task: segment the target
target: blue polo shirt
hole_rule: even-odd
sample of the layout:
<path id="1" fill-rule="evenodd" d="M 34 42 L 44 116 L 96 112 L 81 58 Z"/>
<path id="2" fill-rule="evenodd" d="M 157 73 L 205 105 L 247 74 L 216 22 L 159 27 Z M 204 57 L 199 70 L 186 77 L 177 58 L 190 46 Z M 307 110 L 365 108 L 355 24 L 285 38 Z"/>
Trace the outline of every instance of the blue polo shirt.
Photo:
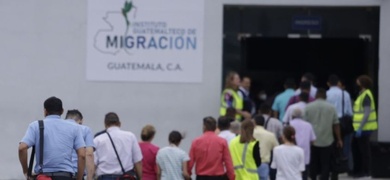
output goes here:
<path id="1" fill-rule="evenodd" d="M 48 115 L 44 120 L 44 143 L 43 172 L 59 172 L 59 171 L 75 173 L 73 169 L 72 162 L 72 155 L 73 151 L 85 147 L 85 143 L 82 135 L 81 128 L 77 124 L 66 121 L 62 119 L 57 115 Z M 33 121 L 29 126 L 24 137 L 21 142 L 26 144 L 30 147 L 36 145 L 36 164 L 34 170 L 37 174 L 41 168 L 39 165 L 40 150 L 39 141 L 39 126 L 38 121 Z"/>
<path id="2" fill-rule="evenodd" d="M 90 128 L 84 125 L 79 125 L 75 120 L 71 119 L 67 119 L 67 121 L 71 122 L 79 126 L 81 129 L 82 134 L 84 142 L 85 142 L 86 147 L 90 147 L 95 148 L 93 141 L 94 137 Z M 73 168 L 74 172 L 77 172 L 78 164 L 78 158 L 76 150 L 73 150 L 72 157 Z"/>
<path id="3" fill-rule="evenodd" d="M 291 97 L 294 96 L 294 89 L 287 89 L 282 93 L 280 94 L 276 97 L 272 106 L 272 110 L 277 111 L 279 114 L 279 120 L 282 120 L 284 116 L 287 104 Z"/>

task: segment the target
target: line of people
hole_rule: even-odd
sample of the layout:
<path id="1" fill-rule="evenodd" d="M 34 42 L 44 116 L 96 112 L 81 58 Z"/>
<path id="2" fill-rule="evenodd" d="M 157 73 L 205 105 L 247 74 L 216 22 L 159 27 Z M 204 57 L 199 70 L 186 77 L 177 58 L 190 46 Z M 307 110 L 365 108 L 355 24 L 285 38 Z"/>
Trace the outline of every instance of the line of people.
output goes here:
<path id="1" fill-rule="evenodd" d="M 373 83 L 370 77 L 363 75 L 357 78 L 356 83 L 360 91 L 358 96 L 353 105 L 350 95 L 345 89 L 339 78 L 335 75 L 329 76 L 328 83 L 329 88 L 327 91 L 321 88 L 317 89 L 313 84 L 314 75 L 307 73 L 302 76 L 299 89 L 295 90 L 295 84 L 293 79 L 287 79 L 284 85 L 286 90 L 280 94 L 274 99 L 272 107 L 273 112 L 272 115 L 280 119 L 284 126 L 293 127 L 296 132 L 295 140 L 298 146 L 304 150 L 305 158 L 305 170 L 302 170 L 302 179 L 307 179 L 309 175 L 314 180 L 319 175 L 322 180 L 330 178 L 334 180 L 338 179 L 338 172 L 341 171 L 334 160 L 340 158 L 348 159 L 348 165 L 347 169 L 349 174 L 355 177 L 362 177 L 370 175 L 370 164 L 371 160 L 370 147 L 370 136 L 378 128 L 376 111 L 374 98 L 371 91 Z M 243 108 L 248 100 L 244 98 L 240 99 L 241 86 L 239 74 L 231 71 L 226 78 L 225 89 L 222 93 L 221 102 L 221 115 L 229 116 L 238 120 L 247 119 L 251 118 L 250 113 L 247 109 Z M 270 111 L 262 111 L 262 109 L 268 105 L 264 104 L 260 107 L 260 114 L 265 115 L 269 115 Z M 269 174 L 271 179 L 275 179 L 275 170 L 271 169 Z M 269 143 L 268 147 L 260 149 L 268 151 L 275 146 Z M 258 138 L 260 142 L 260 147 L 265 142 L 269 141 L 262 138 Z M 259 166 L 259 174 L 267 174 L 262 172 L 265 168 Z M 266 129 L 273 133 L 273 129 L 266 128 Z M 253 119 L 260 118 L 256 115 Z M 277 132 L 275 137 L 280 137 Z M 235 113 L 223 113 L 226 112 L 237 112 Z M 263 155 L 269 152 L 262 152 Z M 276 179 L 284 179 L 280 177 Z"/>

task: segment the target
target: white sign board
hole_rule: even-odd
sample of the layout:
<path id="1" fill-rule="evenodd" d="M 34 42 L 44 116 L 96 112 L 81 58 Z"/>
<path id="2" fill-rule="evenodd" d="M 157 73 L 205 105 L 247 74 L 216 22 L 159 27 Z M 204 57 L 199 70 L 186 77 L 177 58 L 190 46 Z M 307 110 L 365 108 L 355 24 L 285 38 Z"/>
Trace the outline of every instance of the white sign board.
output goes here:
<path id="1" fill-rule="evenodd" d="M 87 57 L 86 72 L 87 80 L 98 81 L 124 81 L 147 82 L 202 82 L 203 43 L 204 0 L 170 0 L 166 1 L 160 0 L 88 0 L 87 45 Z"/>

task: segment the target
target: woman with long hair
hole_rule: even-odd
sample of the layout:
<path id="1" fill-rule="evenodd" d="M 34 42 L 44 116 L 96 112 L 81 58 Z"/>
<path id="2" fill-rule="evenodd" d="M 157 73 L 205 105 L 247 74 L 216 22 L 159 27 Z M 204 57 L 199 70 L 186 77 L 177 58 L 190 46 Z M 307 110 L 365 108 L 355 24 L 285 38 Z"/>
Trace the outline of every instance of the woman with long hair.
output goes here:
<path id="1" fill-rule="evenodd" d="M 225 87 L 222 93 L 221 98 L 221 102 L 220 115 L 223 116 L 227 115 L 227 110 L 230 108 L 234 108 L 236 111 L 235 119 L 237 120 L 241 120 L 243 116 L 245 118 L 249 118 L 251 117 L 250 113 L 243 111 L 244 102 L 242 97 L 238 94 L 238 90 L 240 85 L 240 77 L 238 73 L 232 71 L 227 74 L 225 81 Z"/>
<path id="2" fill-rule="evenodd" d="M 244 120 L 241 125 L 240 135 L 236 137 L 231 141 L 229 145 L 229 149 L 231 154 L 234 168 L 235 168 L 236 180 L 258 180 L 259 178 L 257 171 L 258 167 L 261 165 L 261 161 L 259 143 L 253 136 L 254 127 L 255 127 L 254 123 L 250 120 Z"/>
<path id="3" fill-rule="evenodd" d="M 291 126 L 286 126 L 283 131 L 283 134 L 282 138 L 284 143 L 273 149 L 273 159 L 271 167 L 277 170 L 276 180 L 302 180 L 302 172 L 305 171 L 305 164 L 304 153 L 303 149 L 296 145 L 295 133 L 295 129 Z"/>
<path id="4" fill-rule="evenodd" d="M 156 180 L 157 178 L 157 173 L 156 156 L 159 149 L 159 147 L 151 143 L 154 138 L 156 132 L 155 128 L 151 125 L 147 125 L 142 129 L 141 134 L 141 140 L 143 140 L 139 143 L 142 153 L 143 157 L 142 162 L 143 179 L 146 180 Z"/>

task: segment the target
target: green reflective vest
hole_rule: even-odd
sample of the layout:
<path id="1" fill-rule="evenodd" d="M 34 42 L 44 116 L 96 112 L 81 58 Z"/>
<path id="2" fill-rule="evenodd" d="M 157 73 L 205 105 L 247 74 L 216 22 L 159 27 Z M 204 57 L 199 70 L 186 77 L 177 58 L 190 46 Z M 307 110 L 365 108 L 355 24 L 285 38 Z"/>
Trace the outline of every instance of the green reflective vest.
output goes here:
<path id="1" fill-rule="evenodd" d="M 354 104 L 353 111 L 354 109 L 353 122 L 353 126 L 355 131 L 357 131 L 359 128 L 363 119 L 364 115 L 364 111 L 363 102 L 365 97 L 367 96 L 370 98 L 371 102 L 371 111 L 369 115 L 368 119 L 366 123 L 362 129 L 364 131 L 369 131 L 376 130 L 378 129 L 377 118 L 377 114 L 376 112 L 374 99 L 372 94 L 370 90 L 366 89 L 368 90 L 363 91 L 356 100 Z"/>
<path id="2" fill-rule="evenodd" d="M 236 179 L 234 180 L 259 180 L 259 178 L 256 163 L 253 157 L 253 149 L 257 141 L 254 141 L 250 143 L 246 143 L 244 144 L 240 143 L 240 136 L 237 136 L 230 142 L 229 147 L 235 171 Z"/>
<path id="3" fill-rule="evenodd" d="M 225 94 L 228 93 L 232 95 L 233 97 L 233 108 L 235 108 L 237 110 L 242 110 L 243 108 L 243 99 L 238 95 L 237 91 L 236 91 L 232 89 L 225 89 L 222 93 L 221 99 L 221 103 L 220 114 L 221 116 L 225 116 L 228 106 L 225 100 Z M 237 114 L 235 118 L 237 120 L 241 119 L 241 115 L 239 115 Z"/>

